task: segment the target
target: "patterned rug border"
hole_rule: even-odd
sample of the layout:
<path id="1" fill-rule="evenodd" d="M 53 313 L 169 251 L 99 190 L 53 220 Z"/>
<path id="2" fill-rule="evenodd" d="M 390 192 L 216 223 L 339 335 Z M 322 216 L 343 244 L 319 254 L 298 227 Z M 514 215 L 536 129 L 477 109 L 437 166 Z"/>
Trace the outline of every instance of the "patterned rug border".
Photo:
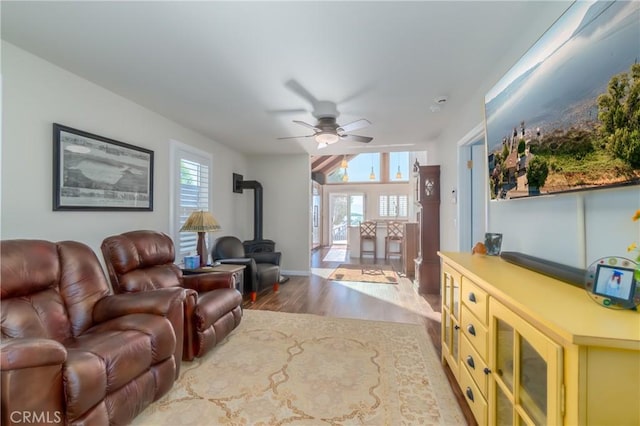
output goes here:
<path id="1" fill-rule="evenodd" d="M 328 278 L 329 280 L 336 281 L 359 282 L 379 284 L 398 284 L 400 277 L 398 273 L 392 265 L 376 264 L 372 264 L 368 265 L 364 264 L 353 264 L 341 263 L 331 273 Z M 373 280 L 362 279 L 363 274 L 359 274 L 358 279 L 353 278 L 348 276 L 338 277 L 338 271 L 342 269 L 348 271 L 357 271 L 359 269 L 377 269 L 386 272 L 390 272 L 392 278 L 396 281 L 385 281 L 381 280 L 377 281 Z M 391 276 L 386 274 L 383 276 L 388 279 Z"/>
<path id="2" fill-rule="evenodd" d="M 134 420 L 133 425 L 265 425 L 355 425 L 437 424 L 444 425 L 464 424 L 464 419 L 444 372 L 441 363 L 424 325 L 353 318 L 329 317 L 315 314 L 252 310 L 245 310 L 242 322 L 230 335 L 208 354 L 191 362 L 183 362 L 180 377 L 170 392 L 150 406 Z M 360 397 L 360 405 L 350 406 L 351 415 L 329 418 L 314 416 L 319 407 L 335 407 L 350 399 L 338 391 L 328 394 L 338 399 L 326 405 L 318 405 L 304 383 L 326 383 L 327 377 L 332 380 L 348 380 L 355 370 L 357 381 L 366 380 L 367 365 L 352 366 L 343 372 L 308 367 L 318 365 L 304 363 L 303 354 L 314 354 L 313 347 L 305 351 L 306 346 L 329 344 L 335 335 L 336 345 L 342 341 L 378 353 L 368 361 L 369 370 L 374 365 L 385 370 L 374 387 Z M 240 375 L 214 375 L 218 380 L 202 380 L 203 376 L 229 368 L 241 366 Z M 246 362 L 252 358 L 238 360 L 236 355 L 242 354 L 273 363 L 271 367 Z M 239 351 L 254 340 L 262 351 Z M 337 364 L 348 363 L 350 353 L 336 348 L 328 353 L 341 353 L 348 357 Z M 372 398 L 378 401 L 375 407 L 362 403 Z M 285 354 L 280 339 L 289 343 Z M 264 388 L 266 370 L 270 387 Z M 285 369 L 272 368 L 285 361 Z M 332 409 L 331 416 L 345 412 Z M 302 374 L 295 375 L 295 368 L 302 368 Z"/>

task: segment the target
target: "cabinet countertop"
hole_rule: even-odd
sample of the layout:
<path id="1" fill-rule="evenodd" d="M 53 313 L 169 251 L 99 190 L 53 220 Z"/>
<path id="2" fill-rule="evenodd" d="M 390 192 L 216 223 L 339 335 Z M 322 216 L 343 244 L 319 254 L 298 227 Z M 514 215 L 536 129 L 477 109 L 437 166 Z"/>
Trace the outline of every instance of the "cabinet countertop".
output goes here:
<path id="1" fill-rule="evenodd" d="M 637 311 L 609 309 L 598 304 L 592 300 L 585 290 L 544 275 L 510 263 L 496 256 L 477 255 L 457 252 L 437 252 L 442 260 L 470 279 L 498 300 L 527 319 L 542 331 L 558 340 L 563 344 L 610 347 L 640 351 L 640 315 Z"/>

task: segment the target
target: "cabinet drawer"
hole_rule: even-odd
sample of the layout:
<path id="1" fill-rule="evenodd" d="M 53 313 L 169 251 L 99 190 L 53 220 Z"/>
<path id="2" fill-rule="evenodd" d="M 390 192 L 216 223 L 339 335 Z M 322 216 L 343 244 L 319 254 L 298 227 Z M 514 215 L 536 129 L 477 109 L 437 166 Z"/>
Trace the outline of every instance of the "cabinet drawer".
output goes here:
<path id="1" fill-rule="evenodd" d="M 485 326 L 487 325 L 488 305 L 488 298 L 487 293 L 466 277 L 462 276 L 462 301 L 476 316 Z"/>
<path id="2" fill-rule="evenodd" d="M 481 358 L 485 360 L 488 358 L 487 343 L 487 335 L 488 337 L 487 329 L 471 312 L 464 304 L 463 306 L 461 316 L 461 326 L 463 333 Z"/>
<path id="3" fill-rule="evenodd" d="M 464 365 L 478 387 L 483 396 L 486 398 L 487 394 L 487 388 L 488 378 L 484 371 L 487 366 L 485 361 L 475 350 L 466 337 L 462 337 L 461 342 L 460 363 Z"/>
<path id="4" fill-rule="evenodd" d="M 460 388 L 478 424 L 482 426 L 487 424 L 487 402 L 479 390 L 466 368 L 462 368 L 460 376 Z"/>

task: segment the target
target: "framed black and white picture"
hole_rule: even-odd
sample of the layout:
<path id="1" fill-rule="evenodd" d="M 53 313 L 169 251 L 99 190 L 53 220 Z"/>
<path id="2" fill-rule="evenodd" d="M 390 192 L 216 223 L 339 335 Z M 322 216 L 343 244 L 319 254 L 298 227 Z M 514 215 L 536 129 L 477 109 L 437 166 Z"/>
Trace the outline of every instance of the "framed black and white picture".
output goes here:
<path id="1" fill-rule="evenodd" d="M 154 155 L 153 151 L 54 123 L 53 128 L 53 210 L 83 210 L 106 211 L 118 210 L 141 211 L 153 211 L 153 169 Z"/>

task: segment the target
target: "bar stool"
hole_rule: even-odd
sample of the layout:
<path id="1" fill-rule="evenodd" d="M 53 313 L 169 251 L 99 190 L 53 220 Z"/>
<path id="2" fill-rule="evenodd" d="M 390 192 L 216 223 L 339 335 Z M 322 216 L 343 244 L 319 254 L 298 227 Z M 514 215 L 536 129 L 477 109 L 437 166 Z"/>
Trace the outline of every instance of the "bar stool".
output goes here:
<path id="1" fill-rule="evenodd" d="M 375 221 L 366 221 L 360 223 L 360 259 L 362 259 L 363 254 L 373 254 L 375 260 L 377 257 L 377 247 L 376 233 L 377 225 Z M 365 251 L 363 247 L 366 241 L 370 241 L 373 245 L 373 250 L 369 250 Z"/>
<path id="2" fill-rule="evenodd" d="M 390 255 L 399 255 L 402 259 L 402 248 L 404 240 L 403 230 L 403 226 L 401 222 L 389 221 L 387 224 L 387 234 L 385 237 L 385 260 L 387 260 Z M 392 251 L 390 246 L 393 242 L 398 243 L 398 251 Z"/>

